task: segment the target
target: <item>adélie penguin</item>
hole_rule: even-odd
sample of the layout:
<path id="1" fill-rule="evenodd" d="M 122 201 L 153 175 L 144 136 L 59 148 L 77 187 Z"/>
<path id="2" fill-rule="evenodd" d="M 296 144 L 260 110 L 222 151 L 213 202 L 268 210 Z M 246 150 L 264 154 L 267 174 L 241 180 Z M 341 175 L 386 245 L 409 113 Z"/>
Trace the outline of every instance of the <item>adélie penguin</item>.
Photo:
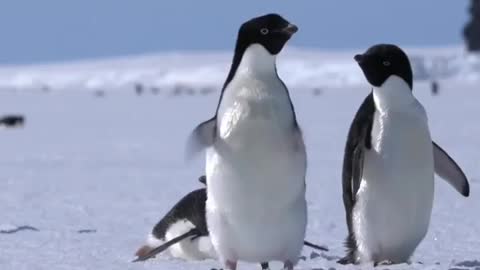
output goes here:
<path id="1" fill-rule="evenodd" d="M 429 225 L 434 195 L 434 176 L 435 172 L 449 183 L 464 196 L 469 196 L 469 186 L 466 176 L 452 158 L 431 139 L 426 112 L 424 108 L 413 95 L 413 78 L 411 66 L 407 55 L 396 45 L 380 44 L 369 48 L 366 53 L 354 56 L 366 78 L 373 88 L 360 107 L 351 124 L 346 144 L 343 167 L 343 199 L 346 212 L 347 225 L 349 233 L 346 242 L 348 250 L 347 256 L 338 262 L 345 264 L 372 262 L 376 264 L 406 263 L 426 234 Z"/>
<path id="2" fill-rule="evenodd" d="M 161 252 L 168 251 L 172 257 L 187 260 L 217 259 L 216 253 L 211 243 L 208 230 L 206 224 L 205 210 L 206 198 L 206 188 L 200 188 L 189 193 L 178 202 L 172 208 L 154 227 L 152 231 L 148 236 L 146 243 L 135 253 L 137 257 L 133 262 L 144 261 L 153 258 Z M 327 247 L 317 245 L 305 240 L 303 245 L 322 251 L 328 251 Z M 268 261 L 261 264 L 262 269 L 269 269 Z M 206 177 L 202 175 L 199 179 L 200 182 L 206 184 Z"/>
<path id="3" fill-rule="evenodd" d="M 277 74 L 276 57 L 298 28 L 277 14 L 269 14 L 246 21 L 239 29 L 231 68 L 221 93 L 215 116 L 197 126 L 190 137 L 189 147 L 190 151 L 196 152 L 206 149 L 207 202 L 206 207 L 207 222 L 213 244 L 224 267 L 232 270 L 236 269 L 237 261 L 257 262 L 280 261 L 284 263 L 286 269 L 292 269 L 297 262 L 302 248 L 307 220 L 307 209 L 305 197 L 306 153 L 302 136 L 289 95 L 288 89 Z"/>

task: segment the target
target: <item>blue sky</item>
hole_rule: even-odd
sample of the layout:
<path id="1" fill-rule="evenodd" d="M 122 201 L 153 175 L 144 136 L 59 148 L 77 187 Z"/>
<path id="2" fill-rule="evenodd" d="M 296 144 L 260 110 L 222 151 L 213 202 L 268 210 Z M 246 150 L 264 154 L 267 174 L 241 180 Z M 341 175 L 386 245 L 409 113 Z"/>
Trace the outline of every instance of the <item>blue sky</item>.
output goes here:
<path id="1" fill-rule="evenodd" d="M 238 27 L 245 19 L 271 12 L 278 12 L 301 28 L 291 44 L 295 46 L 332 49 L 365 48 L 374 43 L 383 42 L 390 42 L 402 45 L 422 46 L 462 44 L 461 30 L 468 17 L 467 10 L 468 0 L 363 0 L 359 1 L 351 0 L 246 0 L 238 1 L 216 0 L 136 0 L 1 0 L 0 5 L 0 65 L 42 62 L 63 61 L 87 58 L 107 57 L 174 50 L 201 50 L 232 49 Z"/>

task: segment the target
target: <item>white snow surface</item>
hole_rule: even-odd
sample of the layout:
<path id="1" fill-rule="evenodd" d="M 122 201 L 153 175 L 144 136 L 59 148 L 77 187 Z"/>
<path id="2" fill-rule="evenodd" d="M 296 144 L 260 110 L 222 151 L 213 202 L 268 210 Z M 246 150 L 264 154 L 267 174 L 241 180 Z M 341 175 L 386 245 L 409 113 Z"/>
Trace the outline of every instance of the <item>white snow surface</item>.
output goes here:
<path id="1" fill-rule="evenodd" d="M 201 186 L 196 179 L 205 172 L 202 157 L 189 164 L 184 159 L 185 143 L 190 132 L 197 124 L 213 115 L 221 86 L 228 70 L 230 53 L 190 53 L 59 64 L 0 68 L 0 114 L 20 113 L 26 116 L 25 127 L 17 129 L 0 129 L 0 270 L 113 269 L 170 269 L 177 270 L 220 268 L 216 261 L 185 262 L 163 255 L 144 263 L 131 263 L 135 253 L 158 220 L 186 193 Z M 465 199 L 445 182 L 437 177 L 433 212 L 429 231 L 412 258 L 412 263 L 378 268 L 383 269 L 480 269 L 480 150 L 480 105 L 480 69 L 476 56 L 463 54 L 460 48 L 406 49 L 412 56 L 416 77 L 414 92 L 428 113 L 432 137 L 461 165 L 470 180 L 471 196 Z M 350 121 L 370 89 L 352 58 L 356 52 L 326 52 L 290 49 L 279 60 L 279 73 L 289 87 L 299 122 L 304 132 L 308 155 L 307 194 L 309 217 L 306 239 L 329 247 L 330 251 L 311 259 L 311 249 L 305 248 L 303 253 L 308 259 L 300 261 L 296 269 L 368 269 L 369 266 L 341 266 L 334 261 L 345 254 L 343 244 L 346 232 L 341 190 L 341 173 L 344 144 Z M 159 95 L 135 95 L 132 86 L 137 83 L 162 89 Z M 431 79 L 439 80 L 440 94 L 432 97 L 429 83 Z M 175 91 L 179 86 L 193 89 L 189 96 L 180 96 Z M 30 226 L 39 230 L 24 229 L 13 233 L 3 233 L 21 226 Z M 260 266 L 241 263 L 238 269 L 260 269 Z M 102 97 L 81 90 L 106 91 Z M 273 264 L 271 269 L 280 269 L 280 264 Z M 210 87 L 213 92 L 201 91 Z M 93 230 L 83 234 L 79 230 Z"/>

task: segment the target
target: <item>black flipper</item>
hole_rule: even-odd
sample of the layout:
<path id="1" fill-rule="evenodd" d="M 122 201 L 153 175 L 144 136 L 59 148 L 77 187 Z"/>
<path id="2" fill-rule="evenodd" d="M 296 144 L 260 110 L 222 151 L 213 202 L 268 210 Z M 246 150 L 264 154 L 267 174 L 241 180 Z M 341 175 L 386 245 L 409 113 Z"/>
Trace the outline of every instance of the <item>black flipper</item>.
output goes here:
<path id="1" fill-rule="evenodd" d="M 160 246 L 154 249 L 153 249 L 147 254 L 143 256 L 140 256 L 131 262 L 135 262 L 144 261 L 154 257 L 158 254 L 166 250 L 171 246 L 187 238 L 192 237 L 197 237 L 201 235 L 200 231 L 195 228 L 185 233 L 166 242 Z"/>
<path id="2" fill-rule="evenodd" d="M 442 149 L 439 145 L 432 141 L 433 145 L 433 149 L 434 163 L 435 173 L 450 184 L 452 186 L 461 194 L 466 197 L 470 196 L 469 195 L 470 191 L 468 180 L 466 176 L 462 170 L 453 159 L 449 156 L 447 152 Z"/>
<path id="3" fill-rule="evenodd" d="M 216 129 L 216 117 L 214 117 L 200 124 L 192 131 L 192 132 L 188 140 L 187 147 L 187 159 L 189 159 L 196 156 L 197 154 L 213 144 L 215 140 L 217 132 Z"/>
<path id="4" fill-rule="evenodd" d="M 337 262 L 344 264 L 355 263 L 355 254 L 357 246 L 353 230 L 352 213 L 356 200 L 356 195 L 362 178 L 364 154 L 371 148 L 371 133 L 375 110 L 375 106 L 372 94 L 369 94 L 365 99 L 356 114 L 351 124 L 348 136 L 344 155 L 342 179 L 343 193 L 343 200 L 346 213 L 346 218 L 348 230 L 348 235 L 345 244 L 347 248 L 347 256 Z"/>
<path id="5" fill-rule="evenodd" d="M 329 251 L 329 249 L 327 247 L 314 244 L 306 240 L 304 241 L 304 245 L 312 248 L 315 249 L 323 251 Z"/>
<path id="6" fill-rule="evenodd" d="M 261 263 L 261 266 L 262 270 L 266 270 L 269 269 L 269 263 L 267 262 L 263 262 L 265 263 Z"/>

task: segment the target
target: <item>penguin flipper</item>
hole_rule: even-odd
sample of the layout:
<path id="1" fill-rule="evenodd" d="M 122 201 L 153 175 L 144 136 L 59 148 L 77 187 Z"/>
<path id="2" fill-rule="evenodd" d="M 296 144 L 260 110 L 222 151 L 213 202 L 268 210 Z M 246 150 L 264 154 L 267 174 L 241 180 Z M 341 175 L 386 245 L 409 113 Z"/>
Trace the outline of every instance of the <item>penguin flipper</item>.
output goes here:
<path id="1" fill-rule="evenodd" d="M 374 102 L 372 94 L 369 94 L 361 105 L 354 118 L 349 131 L 344 155 L 342 179 L 344 205 L 348 213 L 352 210 L 355 203 L 357 192 L 362 178 L 364 157 L 365 152 L 372 148 L 371 139 L 371 132 L 373 124 L 373 119 L 375 108 Z"/>
<path id="2" fill-rule="evenodd" d="M 363 144 L 358 144 L 353 153 L 352 168 L 352 175 L 351 180 L 350 180 L 352 201 L 355 201 L 355 198 L 359 188 L 363 173 L 364 157 L 364 148 Z"/>
<path id="3" fill-rule="evenodd" d="M 442 149 L 439 145 L 432 141 L 433 145 L 434 167 L 436 174 L 446 181 L 452 186 L 461 194 L 466 197 L 468 197 L 470 192 L 469 183 L 467 177 L 457 163 L 449 156 L 447 152 Z"/>
<path id="4" fill-rule="evenodd" d="M 329 251 L 329 249 L 327 247 L 318 245 L 316 244 L 314 244 L 306 240 L 304 240 L 304 245 L 312 248 L 315 249 L 323 251 Z"/>
<path id="5" fill-rule="evenodd" d="M 194 157 L 200 152 L 209 146 L 213 145 L 216 135 L 216 116 L 210 119 L 199 124 L 192 132 L 188 140 L 186 152 L 187 159 Z"/>
<path id="6" fill-rule="evenodd" d="M 354 263 L 355 254 L 357 249 L 357 245 L 354 233 L 352 213 L 356 202 L 356 196 L 363 176 L 364 158 L 365 153 L 372 148 L 371 135 L 375 110 L 375 106 L 372 93 L 370 93 L 365 99 L 358 110 L 353 120 L 349 131 L 344 155 L 342 176 L 343 200 L 346 213 L 346 218 L 348 230 L 348 235 L 345 242 L 347 250 L 347 256 L 339 261 L 339 263 Z"/>
<path id="7" fill-rule="evenodd" d="M 151 250 L 147 253 L 146 254 L 142 254 L 132 261 L 133 262 L 145 261 L 156 256 L 158 254 L 166 250 L 171 246 L 189 237 L 193 237 L 195 238 L 201 236 L 201 234 L 198 229 L 194 228 L 187 232 L 170 240 L 159 246 Z"/>

